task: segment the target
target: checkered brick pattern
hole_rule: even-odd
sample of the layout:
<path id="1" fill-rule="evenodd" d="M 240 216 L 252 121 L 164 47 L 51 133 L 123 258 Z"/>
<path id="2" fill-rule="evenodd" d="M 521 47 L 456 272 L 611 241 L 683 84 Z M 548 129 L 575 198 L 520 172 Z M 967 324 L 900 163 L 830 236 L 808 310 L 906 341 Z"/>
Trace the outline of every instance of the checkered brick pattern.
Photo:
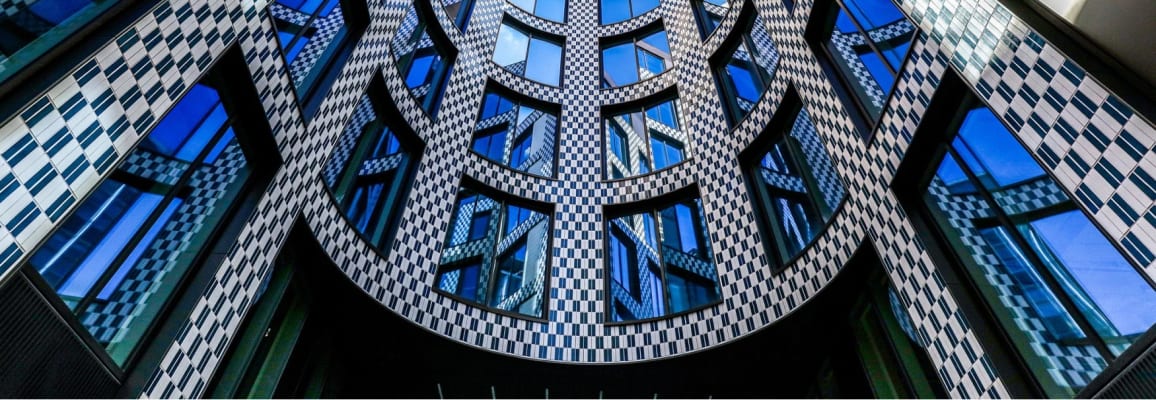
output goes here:
<path id="1" fill-rule="evenodd" d="M 48 234 L 98 184 L 231 44 L 243 52 L 284 163 L 237 239 L 250 246 L 233 248 L 217 271 L 141 395 L 148 397 L 197 397 L 216 370 L 296 217 L 302 216 L 335 263 L 369 295 L 403 317 L 460 343 L 527 358 L 566 363 L 630 362 L 688 354 L 739 339 L 785 316 L 820 290 L 865 240 L 880 254 L 899 301 L 952 397 L 1007 397 L 1007 392 L 934 265 L 889 186 L 941 77 L 950 70 L 961 75 L 1067 191 L 1149 277 L 1156 278 L 1156 227 L 1152 223 L 1156 128 L 995 0 L 896 0 L 920 32 L 869 143 L 864 141 L 802 34 L 817 1 L 800 0 L 788 11 L 781 0 L 735 0 L 714 33 L 701 40 L 689 2 L 665 0 L 657 9 L 616 25 L 599 25 L 597 0 L 568 0 L 567 24 L 545 22 L 501 0 L 477 0 L 467 31 L 458 31 L 440 6 L 430 29 L 443 30 L 458 52 L 437 119 L 423 112 L 393 61 L 410 0 L 382 0 L 369 3 L 370 23 L 311 121 L 300 114 L 293 75 L 281 56 L 267 2 L 212 2 L 205 0 L 163 0 L 0 126 L 0 273 L 7 277 Z M 603 206 L 640 201 L 691 186 L 697 184 L 713 248 L 724 304 L 647 324 L 605 325 L 606 300 Z M 432 291 L 454 200 L 463 175 L 511 196 L 553 204 L 542 286 L 550 288 L 543 320 L 502 317 Z M 790 86 L 796 90 L 848 198 L 819 237 L 782 273 L 771 273 L 736 157 L 763 131 Z M 326 192 L 322 171 L 341 146 L 371 78 L 381 77 L 402 118 L 426 144 L 392 247 L 380 252 L 353 230 Z M 503 168 L 468 150 L 487 81 L 560 106 L 555 175 L 548 179 Z M 602 107 L 672 89 L 677 90 L 681 126 L 689 139 L 686 161 L 664 170 L 621 180 L 605 180 Z M 757 12 L 781 58 L 769 90 L 738 125 L 728 126 L 708 60 L 725 42 L 743 12 Z M 563 84 L 556 89 L 523 79 L 489 62 L 500 22 L 507 14 L 539 30 L 565 36 Z M 628 33 L 660 20 L 669 35 L 672 68 L 651 79 L 621 88 L 600 90 L 599 39 Z M 558 337 L 590 338 L 599 347 L 573 348 Z"/>

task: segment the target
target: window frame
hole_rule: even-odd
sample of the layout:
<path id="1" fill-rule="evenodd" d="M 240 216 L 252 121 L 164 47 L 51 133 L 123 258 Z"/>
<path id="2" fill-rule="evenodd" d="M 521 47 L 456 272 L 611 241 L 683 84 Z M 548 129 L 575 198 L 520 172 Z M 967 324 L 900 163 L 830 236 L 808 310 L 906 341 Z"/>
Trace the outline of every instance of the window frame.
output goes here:
<path id="1" fill-rule="evenodd" d="M 628 18 L 610 22 L 606 22 L 604 16 L 604 10 L 603 3 L 607 1 L 615 1 L 613 0 L 600 0 L 598 6 L 598 17 L 599 25 L 603 26 L 607 26 L 626 22 L 640 17 L 661 8 L 661 0 L 654 0 L 657 4 L 652 8 L 635 14 L 634 5 L 635 0 L 624 0 L 627 2 L 630 15 Z"/>
<path id="2" fill-rule="evenodd" d="M 840 70 L 835 61 L 839 57 L 829 49 L 828 43 L 833 32 L 839 12 L 843 12 L 856 27 L 860 35 L 870 36 L 848 9 L 843 0 L 817 0 L 804 31 L 804 40 L 815 55 L 837 95 L 848 110 L 848 114 L 860 137 L 867 144 L 873 143 L 876 129 L 881 125 L 883 117 L 887 115 L 888 105 L 895 94 L 896 89 L 902 81 L 903 73 L 914 53 L 915 46 L 924 36 L 922 29 L 916 25 L 900 6 L 889 0 L 895 8 L 913 27 L 909 46 L 897 67 L 892 67 L 872 40 L 865 40 L 871 53 L 877 55 L 894 80 L 888 88 L 881 88 L 885 90 L 882 106 L 878 116 L 872 116 L 869 106 L 854 92 L 854 82 Z"/>
<path id="3" fill-rule="evenodd" d="M 678 110 L 682 103 L 674 88 L 670 88 L 650 97 L 634 101 L 603 108 L 601 112 L 600 125 L 602 144 L 601 148 L 603 176 L 603 181 L 610 182 L 637 178 L 655 173 L 659 171 L 670 169 L 691 159 L 691 144 L 689 140 L 681 145 L 683 157 L 679 162 L 668 165 L 662 168 L 654 168 L 655 163 L 650 130 L 650 125 L 645 121 L 651 118 L 647 115 L 647 111 L 663 104 L 670 102 L 678 128 L 673 128 L 683 133 L 690 139 L 690 135 L 683 130 L 682 112 Z M 646 149 L 646 154 L 638 163 L 645 167 L 645 171 L 632 175 L 623 174 L 623 178 L 614 178 L 611 173 L 612 164 L 607 156 L 613 153 L 611 146 L 609 122 L 613 118 L 622 115 L 641 116 L 643 120 L 639 122 L 643 126 L 646 137 L 642 142 Z M 620 137 L 625 139 L 626 148 L 622 149 L 627 153 L 627 159 L 634 157 L 629 148 L 630 139 L 629 133 L 623 132 Z M 667 139 L 668 144 L 678 141 L 659 132 L 660 137 Z"/>
<path id="4" fill-rule="evenodd" d="M 766 258 L 764 264 L 770 266 L 773 276 L 788 272 L 812 247 L 816 246 L 831 227 L 851 197 L 846 184 L 835 170 L 835 174 L 845 193 L 834 207 L 828 206 L 809 165 L 804 165 L 804 155 L 798 140 L 791 135 L 795 123 L 806 108 L 792 83 L 787 89 L 779 108 L 768 124 L 751 145 L 740 153 L 739 159 L 747 191 L 751 194 L 751 203 Z M 772 210 L 765 209 L 772 199 L 761 178 L 755 174 L 763 168 L 759 162 L 769 151 L 780 144 L 784 145 L 784 161 L 796 169 L 806 189 L 805 193 L 777 191 L 783 197 L 807 199 L 822 220 L 822 227 L 816 230 L 815 235 L 795 253 L 788 256 L 780 230 L 781 225 Z M 825 156 L 834 163 L 826 149 L 824 144 Z"/>
<path id="5" fill-rule="evenodd" d="M 403 82 L 407 81 L 413 66 L 413 60 L 421 58 L 417 55 L 432 53 L 437 57 L 441 57 L 441 66 L 434 71 L 430 80 L 431 90 L 420 100 L 414 95 L 411 88 L 406 84 L 407 90 L 427 116 L 436 120 L 445 91 L 448 87 L 450 75 L 452 74 L 458 51 L 441 27 L 430 2 L 413 0 L 410 7 L 416 15 L 417 22 L 411 35 L 404 39 L 405 43 L 413 43 L 415 48 L 411 52 L 404 54 L 397 54 L 397 49 L 393 46 L 397 41 L 397 34 L 402 32 L 395 32 L 388 45 L 390 54 Z M 416 48 L 423 34 L 428 35 L 433 45 L 425 48 Z"/>
<path id="6" fill-rule="evenodd" d="M 474 118 L 470 136 L 469 152 L 503 168 L 518 173 L 541 178 L 552 179 L 557 175 L 560 141 L 558 137 L 561 128 L 561 105 L 545 102 L 502 86 L 495 81 L 488 80 L 483 91 L 482 101 Z M 532 138 L 533 134 L 523 136 L 521 132 L 516 132 L 516 127 L 508 124 L 500 124 L 480 129 L 476 128 L 487 119 L 494 118 L 504 113 L 518 110 L 522 107 L 528 107 L 535 110 L 552 114 L 555 119 L 555 134 L 553 140 L 551 167 L 549 173 L 540 175 L 518 169 L 505 160 L 497 161 L 475 150 L 473 144 L 481 134 L 492 134 L 500 130 L 506 130 L 504 142 L 511 142 L 511 151 L 515 142 L 524 136 Z M 511 110 L 501 111 L 501 104 L 496 104 L 495 115 L 487 116 L 486 102 L 490 95 L 498 97 L 502 101 L 511 104 Z M 509 159 L 513 159 L 512 151 Z"/>
<path id="7" fill-rule="evenodd" d="M 365 180 L 380 179 L 380 176 L 365 177 L 357 176 L 353 163 L 359 159 L 359 152 L 363 152 L 362 164 L 372 158 L 375 142 L 367 139 L 367 135 L 378 135 L 384 130 L 388 130 L 399 144 L 398 153 L 406 153 L 406 165 L 394 169 L 393 186 L 401 185 L 397 199 L 398 203 L 392 207 L 405 207 L 408 203 L 412 185 L 405 182 L 413 182 L 425 150 L 425 144 L 406 123 L 390 123 L 405 120 L 387 92 L 383 76 L 377 74 L 371 80 L 365 92 L 369 99 L 373 112 L 378 117 L 364 125 L 348 159 L 336 176 L 335 188 L 323 183 L 322 186 L 327 194 L 340 211 L 340 216 L 350 228 L 357 226 L 348 216 L 347 203 L 357 182 Z M 385 215 L 384 219 L 378 221 L 376 231 L 382 238 L 376 241 L 371 235 L 354 228 L 353 230 L 382 259 L 388 258 L 398 228 L 401 222 L 402 209 L 398 208 Z M 322 166 L 331 162 L 332 154 L 328 154 Z M 346 190 L 351 191 L 340 196 L 337 192 Z"/>
<path id="8" fill-rule="evenodd" d="M 158 304 L 133 348 L 129 350 L 122 364 L 115 361 L 105 345 L 101 344 L 82 321 L 83 309 L 68 304 L 31 264 L 31 256 L 16 267 L 38 290 L 43 297 L 114 378 L 121 382 L 143 382 L 158 367 L 180 328 L 184 325 L 204 289 L 208 286 L 235 244 L 236 238 L 266 191 L 260 189 L 271 184 L 275 173 L 283 163 L 256 89 L 248 75 L 248 67 L 238 44 L 233 43 L 202 73 L 195 83 L 208 85 L 219 93 L 220 102 L 229 114 L 221 130 L 235 129 L 234 137 L 245 156 L 249 171 L 249 176 L 235 187 L 236 195 L 229 204 L 223 205 L 221 217 L 215 225 L 201 232 L 205 236 L 184 271 L 178 271 L 172 290 Z M 140 183 L 146 179 L 119 172 L 131 153 L 145 142 L 157 125 L 169 115 L 191 90 L 191 84 L 164 114 L 155 120 L 148 133 L 142 134 L 131 150 L 109 167 L 101 180 L 101 184 L 118 175 Z M 129 252 L 123 249 L 87 293 L 86 298 L 96 298 L 119 269 L 124 268 L 123 260 Z M 97 191 L 98 184 L 82 196 L 78 196 L 75 207 L 60 217 L 61 222 L 70 219 Z M 29 250 L 29 256 L 40 251 L 52 236 L 62 227 L 63 223 L 55 225 L 42 240 Z M 133 233 L 132 244 L 141 244 L 141 237 L 149 225 L 145 224 Z M 188 184 L 192 179 L 192 172 L 188 172 L 189 177 L 178 182 L 166 197 L 177 197 L 181 181 Z M 150 212 L 149 223 L 165 211 L 158 207 Z M 198 159 L 213 151 L 211 147 L 200 150 Z M 119 389 L 122 393 L 133 389 L 126 385 Z"/>
<path id="9" fill-rule="evenodd" d="M 936 175 L 938 166 L 947 157 L 953 157 L 947 149 L 952 143 L 946 139 L 957 137 L 959 128 L 968 111 L 980 107 L 991 108 L 953 69 L 948 69 L 922 120 L 890 186 L 917 231 L 923 233 L 912 238 L 923 244 L 937 270 L 945 280 L 954 283 L 945 287 L 956 299 L 961 311 L 985 348 L 992 350 L 987 353 L 1014 397 L 1047 397 L 1059 389 L 1055 384 L 1041 380 L 1036 373 L 1042 370 L 1034 356 L 1021 354 L 1023 333 L 1005 323 L 1007 312 L 1002 305 L 990 302 L 987 288 L 975 276 L 975 261 L 970 255 L 960 253 L 957 247 L 958 239 L 939 224 L 936 214 L 943 213 L 927 204 L 921 191 Z M 992 111 L 998 121 L 1042 170 L 1043 175 L 1006 185 L 1010 187 L 1031 183 L 1041 179 L 1051 179 L 1068 200 L 1049 208 L 1037 211 L 1036 215 L 1056 215 L 1078 209 L 1087 220 L 1138 274 L 1151 287 L 1156 288 L 1151 279 L 1139 269 L 1122 246 L 1105 233 L 1104 228 L 1067 188 L 1062 185 L 1035 152 L 1031 151 L 999 115 Z M 1025 218 L 1040 219 L 1030 215 L 1007 218 L 1006 212 L 989 198 L 984 204 L 996 204 L 992 210 L 997 216 L 989 219 L 995 226 L 1015 228 Z M 1096 379 L 1127 361 L 1127 353 L 1143 343 L 1141 335 L 1121 356 L 1102 356 L 1106 365 Z M 1079 322 L 1084 316 L 1078 312 L 1068 312 L 1084 332 L 1095 332 L 1092 328 Z M 1039 261 L 1030 246 L 1025 248 L 1031 263 L 1029 267 L 1038 272 Z M 1066 293 L 1045 281 L 1046 286 L 1059 297 L 1067 297 Z M 1078 397 L 1095 385 L 1091 380 L 1088 385 L 1074 394 Z M 1065 311 L 1079 310 L 1071 305 L 1065 305 Z M 1010 235 L 1020 236 L 1017 229 L 1011 229 Z M 980 193 L 987 193 L 987 189 L 980 189 Z"/>
<path id="10" fill-rule="evenodd" d="M 599 90 L 613 90 L 640 84 L 647 81 L 660 77 L 673 69 L 676 61 L 672 52 L 665 57 L 648 49 L 653 46 L 647 44 L 641 48 L 638 43 L 643 43 L 644 39 L 661 32 L 665 37 L 669 48 L 669 35 L 661 19 L 644 27 L 619 35 L 599 39 Z M 629 44 L 634 62 L 633 66 L 638 80 L 628 83 L 609 86 L 606 80 L 606 64 L 605 49 L 619 46 Z M 662 72 L 646 78 L 642 77 L 639 71 L 643 65 L 638 55 L 640 49 L 664 60 L 664 68 Z"/>
<path id="11" fill-rule="evenodd" d="M 528 10 L 522 7 L 513 0 L 506 0 L 507 3 L 525 12 L 543 20 L 552 22 L 554 23 L 563 24 L 567 23 L 569 15 L 569 7 L 568 0 L 563 0 L 562 11 L 562 20 L 555 20 L 538 14 L 538 7 L 541 1 L 559 1 L 557 0 L 532 0 L 534 4 L 533 10 Z"/>
<path id="12" fill-rule="evenodd" d="M 706 203 L 696 183 L 657 197 L 631 203 L 604 205 L 602 211 L 602 235 L 600 251 L 604 267 L 603 291 L 608 294 L 603 310 L 602 323 L 608 326 L 621 326 L 648 323 L 676 318 L 709 309 L 724 303 L 723 285 L 718 276 L 718 257 L 707 220 Z M 658 266 L 643 264 L 635 255 L 630 257 L 635 264 L 626 266 L 632 271 L 641 271 L 645 269 L 656 269 L 662 285 L 663 306 L 664 314 L 652 317 L 617 321 L 612 320 L 616 303 L 612 295 L 612 285 L 617 283 L 609 261 L 610 254 L 614 251 L 611 246 L 611 236 L 619 232 L 626 236 L 614 223 L 617 218 L 649 215 L 653 223 L 654 243 L 657 247 Z M 663 222 L 661 212 L 666 209 L 689 204 L 693 205 L 700 215 L 691 215 L 703 226 L 693 234 L 700 237 L 710 256 L 701 260 L 710 262 L 715 268 L 714 288 L 716 292 L 716 300 L 676 312 L 671 312 L 672 301 L 667 279 L 668 269 L 663 252 L 664 242 L 666 235 L 661 234 Z M 619 240 L 624 246 L 636 249 L 636 245 L 628 240 Z M 635 278 L 631 285 L 641 284 Z"/>
<path id="13" fill-rule="evenodd" d="M 537 322 L 547 322 L 550 314 L 551 273 L 554 251 L 544 251 L 543 284 L 541 294 L 541 316 L 535 316 L 489 306 L 492 299 L 471 300 L 440 288 L 439 283 L 443 272 L 450 271 L 477 262 L 484 271 L 487 266 L 492 267 L 486 281 L 491 284 L 496 283 L 502 256 L 516 248 L 512 246 L 505 252 L 498 252 L 497 247 L 500 242 L 511 237 L 505 232 L 508 215 L 506 208 L 510 206 L 521 208 L 542 215 L 546 218 L 545 239 L 542 245 L 548 250 L 552 248 L 555 238 L 555 230 L 554 205 L 516 196 L 490 187 L 467 175 L 462 175 L 461 181 L 454 193 L 449 224 L 445 235 L 440 242 L 439 258 L 432 276 L 431 288 L 433 292 L 474 308 L 512 318 Z M 486 234 L 498 234 L 500 239 L 495 239 L 486 252 L 448 262 L 441 261 L 448 249 L 469 244 L 475 241 L 469 239 L 457 244 L 451 244 L 453 227 L 460 216 L 457 212 L 462 191 L 469 191 L 471 196 L 481 196 L 497 203 L 496 210 L 487 210 L 489 217 Z M 493 296 L 494 286 L 486 289 L 486 296 Z M 527 238 L 519 238 L 512 243 L 525 243 Z M 487 240 L 489 236 L 484 235 L 479 240 Z M 491 254 L 490 260 L 486 260 L 485 254 Z"/>
<path id="14" fill-rule="evenodd" d="M 502 19 L 498 26 L 499 31 L 503 28 L 507 28 L 512 29 L 518 33 L 523 34 L 527 39 L 527 44 L 524 52 L 521 58 L 523 63 L 527 63 L 527 67 L 521 74 L 515 73 L 494 61 L 494 57 L 497 53 L 498 49 L 498 44 L 496 40 L 493 50 L 490 53 L 489 61 L 503 70 L 527 80 L 543 85 L 560 88 L 563 87 L 565 66 L 565 38 L 535 29 L 525 24 L 508 14 L 506 14 Z M 529 55 L 535 39 L 559 47 L 559 57 L 558 63 L 559 67 L 557 74 L 558 84 L 553 84 L 544 82 L 528 77 L 526 73 L 529 65 Z"/>
<path id="15" fill-rule="evenodd" d="M 754 40 L 749 33 L 761 19 L 752 3 L 744 2 L 740 10 L 741 18 L 730 32 L 724 42 L 708 61 L 724 106 L 727 121 L 731 130 L 737 129 L 751 112 L 747 112 L 737 115 L 742 111 L 738 104 L 738 91 L 727 69 L 741 45 L 747 49 L 748 54 L 754 55 L 757 48 L 754 44 Z M 757 69 L 749 69 L 750 75 L 763 84 L 764 88 L 757 99 L 753 103 L 753 107 L 763 101 L 777 75 L 781 62 L 781 56 L 775 62 L 765 79 L 757 68 L 763 67 L 753 60 L 749 63 Z"/>

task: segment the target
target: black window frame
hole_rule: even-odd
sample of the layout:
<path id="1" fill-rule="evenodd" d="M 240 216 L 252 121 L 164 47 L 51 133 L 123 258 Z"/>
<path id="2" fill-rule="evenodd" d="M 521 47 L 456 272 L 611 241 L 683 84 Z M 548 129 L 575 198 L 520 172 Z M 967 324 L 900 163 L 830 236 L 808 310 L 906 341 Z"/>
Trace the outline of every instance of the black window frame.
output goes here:
<path id="1" fill-rule="evenodd" d="M 618 35 L 600 38 L 598 47 L 599 55 L 599 89 L 604 90 L 612 90 L 639 84 L 659 77 L 673 69 L 675 62 L 674 54 L 668 54 L 666 58 L 658 54 L 653 55 L 663 59 L 665 68 L 662 72 L 647 78 L 642 78 L 640 73 L 638 80 L 629 83 L 616 85 L 607 85 L 604 52 L 608 48 L 631 43 L 635 69 L 638 70 L 642 64 L 638 58 L 637 52 L 640 48 L 638 44 L 651 35 L 661 32 L 666 35 L 669 48 L 669 35 L 662 20 L 657 18 L 654 22 L 635 30 Z M 641 47 L 643 51 L 653 54 L 654 52 Z"/>

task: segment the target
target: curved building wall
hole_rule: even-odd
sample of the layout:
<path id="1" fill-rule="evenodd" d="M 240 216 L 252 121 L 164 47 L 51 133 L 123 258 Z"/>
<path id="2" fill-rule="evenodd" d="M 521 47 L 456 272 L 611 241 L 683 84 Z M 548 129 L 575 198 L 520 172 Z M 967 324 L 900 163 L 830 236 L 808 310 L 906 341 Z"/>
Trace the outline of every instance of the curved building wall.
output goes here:
<path id="1" fill-rule="evenodd" d="M 294 221 L 302 216 L 334 262 L 369 295 L 393 311 L 436 334 L 491 351 L 534 360 L 589 364 L 645 361 L 710 349 L 772 325 L 823 289 L 863 242 L 875 247 L 950 395 L 960 397 L 1007 397 L 1007 390 L 959 309 L 892 189 L 895 173 L 943 75 L 953 68 L 1034 154 L 1053 154 L 1060 160 L 1049 171 L 1150 279 L 1156 279 L 1156 229 L 1146 217 L 1153 202 L 1142 183 L 1154 172 L 1156 129 L 996 1 L 920 0 L 896 1 L 918 30 L 891 97 L 882 98 L 882 117 L 866 141 L 804 36 L 814 1 L 798 0 L 790 10 L 780 0 L 735 0 L 715 31 L 703 39 L 688 1 L 664 0 L 658 8 L 624 22 L 600 26 L 597 0 L 568 0 L 565 24 L 540 19 L 503 0 L 477 0 L 464 33 L 438 3 L 421 5 L 442 44 L 454 48 L 452 70 L 435 118 L 422 109 L 395 63 L 393 44 L 412 4 L 407 0 L 370 2 L 369 23 L 316 112 L 307 119 L 294 90 L 301 73 L 284 65 L 269 12 L 279 12 L 276 3 L 165 0 L 0 126 L 0 174 L 6 194 L 0 205 L 0 272 L 10 277 L 75 203 L 95 187 L 181 95 L 232 44 L 240 45 L 284 163 L 245 225 L 229 253 L 145 387 L 148 397 L 199 397 L 241 321 Z M 606 209 L 684 193 L 690 187 L 700 197 L 722 300 L 692 312 L 635 323 L 608 323 L 605 252 Z M 521 318 L 464 303 L 435 291 L 435 278 L 459 187 L 469 179 L 509 197 L 552 206 L 544 312 L 541 318 Z M 812 244 L 780 272 L 771 269 L 738 159 L 754 143 L 790 91 L 795 91 L 848 196 Z M 366 112 L 365 91 L 373 79 L 382 79 L 399 115 L 425 145 L 390 248 L 378 251 L 351 226 L 327 188 L 326 163 L 350 145 L 343 133 Z M 559 107 L 555 171 L 552 177 L 533 176 L 499 165 L 470 150 L 470 141 L 488 83 Z M 602 123 L 605 108 L 676 93 L 680 127 L 688 137 L 684 162 L 652 173 L 607 181 Z M 766 93 L 732 129 L 709 64 L 745 13 L 756 12 L 778 51 L 778 62 Z M 635 84 L 601 90 L 600 43 L 658 23 L 666 30 L 672 62 L 665 73 Z M 565 39 L 560 87 L 530 81 L 490 61 L 503 17 Z M 1036 94 L 1050 87 L 1066 99 L 1058 109 L 1046 107 Z M 67 145 L 61 150 L 48 140 L 65 129 Z M 37 175 L 47 168 L 52 183 L 39 186 Z M 194 61 L 166 69 L 166 63 L 190 58 Z M 1105 177 L 1100 166 L 1110 166 L 1119 176 Z M 1136 156 L 1122 153 L 1139 142 Z"/>

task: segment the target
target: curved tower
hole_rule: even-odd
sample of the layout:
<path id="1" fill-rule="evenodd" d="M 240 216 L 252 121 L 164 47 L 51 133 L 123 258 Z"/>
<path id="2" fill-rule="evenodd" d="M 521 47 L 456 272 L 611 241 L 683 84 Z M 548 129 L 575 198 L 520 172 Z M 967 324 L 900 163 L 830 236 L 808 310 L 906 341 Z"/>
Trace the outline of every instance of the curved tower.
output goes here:
<path id="1" fill-rule="evenodd" d="M 1152 36 L 1150 4 L 995 0 L 184 0 L 7 0 L 0 9 L 0 366 L 0 396 L 31 397 L 1151 397 L 1156 315 L 1156 191 L 1155 60 L 1138 39 Z"/>

